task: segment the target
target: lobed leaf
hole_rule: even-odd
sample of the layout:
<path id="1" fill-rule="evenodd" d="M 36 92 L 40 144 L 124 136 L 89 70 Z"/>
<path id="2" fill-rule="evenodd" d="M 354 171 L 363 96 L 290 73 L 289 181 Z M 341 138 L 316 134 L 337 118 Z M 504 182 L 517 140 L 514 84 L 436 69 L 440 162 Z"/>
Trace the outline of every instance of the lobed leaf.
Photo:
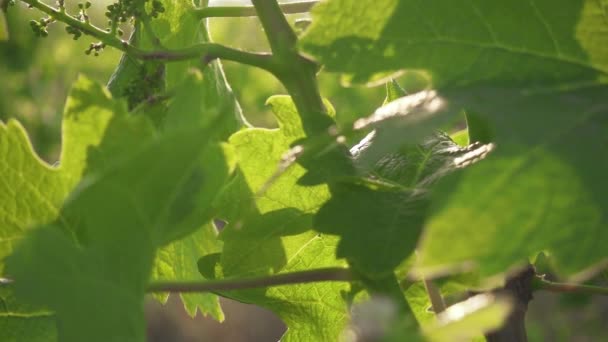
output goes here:
<path id="1" fill-rule="evenodd" d="M 336 256 L 345 258 L 355 267 L 366 275 L 375 277 L 392 273 L 397 266 L 413 252 L 424 224 L 429 203 L 427 194 L 433 183 L 458 167 L 455 161 L 484 147 L 460 148 L 447 135 L 438 133 L 417 145 L 406 145 L 397 152 L 386 155 L 376 163 L 368 175 L 369 181 L 363 178 L 360 184 L 340 183 L 332 185 L 331 190 L 332 196 L 318 212 L 315 218 L 315 229 L 323 233 L 337 235 L 341 237 Z M 355 164 L 359 163 L 359 158 L 369 146 L 373 146 L 375 137 L 373 135 L 368 144 L 358 145 L 359 149 L 354 149 Z"/>
<path id="2" fill-rule="evenodd" d="M 165 86 L 169 92 L 175 94 L 169 101 L 167 108 L 162 110 L 160 122 L 163 131 L 179 131 L 194 125 L 210 128 L 205 131 L 215 139 L 224 140 L 246 123 L 239 105 L 226 80 L 220 62 L 214 61 L 205 66 L 201 60 L 195 59 L 190 61 L 172 62 L 163 66 Z M 209 221 L 195 233 L 176 241 L 160 250 L 153 272 L 153 279 L 192 280 L 203 280 L 196 266 L 196 260 L 205 255 L 217 252 L 221 247 L 221 242 L 217 239 Z M 186 1 L 163 1 L 164 13 L 151 22 L 152 30 L 163 47 L 171 49 L 183 49 L 193 45 L 210 41 L 205 22 L 201 22 L 193 13 L 193 3 Z M 210 314 L 220 321 L 223 317 L 217 295 L 209 293 L 200 294 L 180 294 L 188 312 L 194 316 L 198 308 L 203 314 Z M 149 35 L 143 32 L 140 46 L 153 50 L 158 49 Z M 157 297 L 164 301 L 166 295 Z M 223 181 L 218 181 L 217 185 L 222 185 Z"/>
<path id="3" fill-rule="evenodd" d="M 222 150 L 209 144 L 205 134 L 196 128 L 179 134 L 168 135 L 143 145 L 130 158 L 88 178 L 71 197 L 62 210 L 65 219 L 35 230 L 29 236 L 8 259 L 7 273 L 15 280 L 17 296 L 22 300 L 34 304 L 47 306 L 56 312 L 59 320 L 59 337 L 65 341 L 79 341 L 84 335 L 95 341 L 142 341 L 144 337 L 143 298 L 153 265 L 156 249 L 177 236 L 193 232 L 209 219 L 200 208 L 210 208 L 204 199 L 213 200 L 211 194 L 219 190 L 218 181 L 228 174 L 228 166 L 207 161 L 217 159 L 216 154 L 223 154 Z M 87 315 L 82 315 L 82 307 L 90 308 Z M 72 295 L 68 299 L 61 295 L 67 292 Z M 47 267 L 42 270 L 37 266 L 46 263 Z M 37 284 L 46 284 L 41 289 Z"/>
<path id="4" fill-rule="evenodd" d="M 465 108 L 472 142 L 493 143 L 497 151 L 484 161 L 447 177 L 432 193 L 432 206 L 425 227 L 418 270 L 420 275 L 428 276 L 476 267 L 484 276 L 500 274 L 527 262 L 527 258 L 542 250 L 549 249 L 557 260 L 562 274 L 571 276 L 607 259 L 598 243 L 604 235 L 606 224 L 606 183 L 602 176 L 608 172 L 608 166 L 602 156 L 606 155 L 606 110 L 600 94 L 604 94 L 608 62 L 607 38 L 604 5 L 600 2 L 588 0 L 568 1 L 470 1 L 462 4 L 444 0 L 429 1 L 405 0 L 359 1 L 331 0 L 318 5 L 313 12 L 314 21 L 301 43 L 302 47 L 324 64 L 327 70 L 346 74 L 353 82 L 373 82 L 377 77 L 404 69 L 406 75 L 422 74 L 454 109 Z M 483 149 L 464 156 L 474 158 Z"/>
<path id="5" fill-rule="evenodd" d="M 454 94 L 476 112 L 485 113 L 495 131 L 496 152 L 482 162 L 446 178 L 435 191 L 433 209 L 421 247 L 419 271 L 426 275 L 455 268 L 476 267 L 482 274 L 493 275 L 527 262 L 527 258 L 542 250 L 549 250 L 555 259 L 562 274 L 571 276 L 606 259 L 607 255 L 600 246 L 605 236 L 608 184 L 604 176 L 608 170 L 608 163 L 604 157 L 608 152 L 608 109 L 603 98 L 607 87 L 599 86 L 593 88 L 567 91 L 524 93 L 512 89 L 494 88 Z"/>
<path id="6" fill-rule="evenodd" d="M 324 267 L 345 266 L 345 261 L 336 259 L 335 252 L 337 238 L 321 235 L 312 230 L 312 216 L 329 196 L 327 185 L 305 186 L 299 185 L 298 180 L 307 172 L 302 166 L 295 164 L 290 167 L 277 178 L 273 178 L 284 154 L 295 141 L 305 136 L 302 125 L 294 105 L 290 98 L 285 96 L 275 96 L 268 100 L 279 124 L 279 129 L 248 128 L 235 134 L 229 139 L 236 151 L 240 172 L 220 202 L 224 218 L 229 222 L 220 235 L 225 246 L 215 265 L 208 265 L 211 259 L 201 261 L 204 273 L 216 272 L 216 276 L 224 278 L 269 275 Z M 342 294 L 350 289 L 350 285 L 345 283 L 310 283 L 246 291 L 236 291 L 222 294 L 241 301 L 263 306 L 275 312 L 290 328 L 282 340 L 291 341 L 316 340 L 337 340 L 348 320 L 348 305 Z M 269 179 L 275 180 L 268 184 Z"/>
<path id="7" fill-rule="evenodd" d="M 128 117 L 124 106 L 113 101 L 101 86 L 81 76 L 72 87 L 64 110 L 62 127 L 63 141 L 60 162 L 52 166 L 41 160 L 35 153 L 21 125 L 15 121 L 9 121 L 7 125 L 0 124 L 0 148 L 2 152 L 0 168 L 4 180 L 0 185 L 0 206 L 2 210 L 0 217 L 0 233 L 1 237 L 0 252 L 0 270 L 3 270 L 5 257 L 10 255 L 32 227 L 54 221 L 63 222 L 68 230 L 72 229 L 61 209 L 66 198 L 81 180 L 85 172 L 100 172 L 110 166 L 111 161 L 130 154 L 135 146 L 153 137 L 153 130 L 144 118 Z M 48 311 L 35 307 L 26 306 L 18 308 L 22 312 L 14 317 L 6 316 L 1 321 L 5 324 L 29 324 L 30 320 L 19 323 L 18 317 L 24 318 L 31 317 L 32 326 L 44 325 L 48 330 L 48 336 L 54 336 L 54 318 Z M 11 294 L 6 301 L 13 301 Z M 6 311 L 13 310 L 8 305 Z"/>
<path id="8" fill-rule="evenodd" d="M 460 3 L 447 0 L 363 0 L 359 1 L 331 0 L 320 4 L 313 9 L 313 22 L 301 42 L 301 47 L 320 60 L 328 71 L 345 73 L 350 81 L 357 83 L 371 82 L 404 69 L 406 74 L 422 74 L 436 88 L 477 83 L 533 85 L 548 82 L 561 82 L 573 84 L 595 80 L 608 71 L 608 61 L 604 58 L 606 51 L 602 3 L 591 0 L 529 1 L 525 0 L 507 1 L 483 1 L 477 0 Z"/>
<path id="9" fill-rule="evenodd" d="M 17 122 L 11 120 L 5 125 L 0 123 L 0 170 L 3 180 L 0 184 L 0 207 L 2 211 L 0 218 L 0 259 L 10 254 L 16 244 L 32 226 L 50 222 L 61 217 L 60 212 L 63 201 L 81 179 L 85 169 L 100 170 L 106 167 L 107 160 L 121 154 L 127 154 L 133 143 L 150 139 L 153 130 L 140 118 L 128 117 L 123 106 L 112 101 L 106 91 L 100 86 L 82 76 L 73 86 L 64 111 L 62 128 L 63 140 L 60 163 L 54 165 L 50 165 L 41 160 L 35 153 L 21 125 Z M 121 146 L 117 141 L 122 141 L 126 146 Z M 0 271 L 4 265 L 0 263 Z"/>

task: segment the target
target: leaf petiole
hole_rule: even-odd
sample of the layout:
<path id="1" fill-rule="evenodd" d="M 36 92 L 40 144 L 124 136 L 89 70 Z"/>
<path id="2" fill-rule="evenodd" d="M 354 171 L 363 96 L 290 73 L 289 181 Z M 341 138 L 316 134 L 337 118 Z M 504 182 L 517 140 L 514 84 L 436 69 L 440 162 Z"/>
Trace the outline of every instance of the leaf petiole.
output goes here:
<path id="1" fill-rule="evenodd" d="M 535 277 L 533 281 L 533 289 L 537 290 L 541 290 L 559 293 L 576 293 L 608 296 L 608 288 L 604 287 L 589 285 L 562 283 L 548 281 L 540 277 Z"/>
<path id="2" fill-rule="evenodd" d="M 198 282 L 177 282 L 173 281 L 161 282 L 154 282 L 148 286 L 147 291 L 152 293 L 161 292 L 181 293 L 188 292 L 209 292 L 226 291 L 248 289 L 304 283 L 337 281 L 348 282 L 354 280 L 352 272 L 347 268 L 333 267 L 335 268 L 323 268 L 304 271 L 249 278 L 217 280 Z"/>

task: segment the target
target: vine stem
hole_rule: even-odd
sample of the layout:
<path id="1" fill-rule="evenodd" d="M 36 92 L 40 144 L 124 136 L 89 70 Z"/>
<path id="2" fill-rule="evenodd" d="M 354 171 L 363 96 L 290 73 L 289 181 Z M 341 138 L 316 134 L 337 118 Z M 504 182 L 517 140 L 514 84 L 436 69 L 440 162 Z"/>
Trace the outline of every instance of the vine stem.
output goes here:
<path id="1" fill-rule="evenodd" d="M 22 0 L 24 3 L 45 13 L 55 20 L 76 28 L 85 34 L 98 39 L 106 45 L 113 47 L 126 53 L 138 59 L 147 60 L 155 60 L 168 62 L 186 60 L 197 58 L 202 58 L 206 61 L 210 61 L 217 58 L 228 60 L 260 68 L 270 72 L 274 74 L 279 72 L 277 67 L 269 54 L 259 53 L 251 53 L 214 43 L 205 43 L 178 50 L 168 50 L 148 51 L 142 50 L 117 37 L 113 34 L 98 27 L 90 23 L 82 21 L 72 16 L 65 12 L 48 5 L 38 0 Z"/>
<path id="2" fill-rule="evenodd" d="M 324 135 L 333 122 L 328 116 L 319 91 L 316 76 L 319 66 L 314 62 L 301 55 L 297 49 L 298 38 L 286 19 L 279 4 L 274 0 L 252 0 L 258 17 L 264 29 L 273 54 L 276 68 L 274 74 L 281 82 L 291 96 L 301 118 L 303 127 L 308 136 Z"/>
<path id="3" fill-rule="evenodd" d="M 264 29 L 271 48 L 277 59 L 287 62 L 291 62 L 296 53 L 297 36 L 290 26 L 281 9 L 276 0 L 252 0 L 255 10 Z"/>
<path id="4" fill-rule="evenodd" d="M 608 288 L 604 287 L 588 285 L 573 284 L 553 282 L 538 277 L 533 280 L 533 288 L 536 290 L 541 290 L 559 293 L 575 293 L 608 296 Z"/>
<path id="5" fill-rule="evenodd" d="M 195 13 L 199 19 L 217 17 L 252 17 L 258 15 L 254 6 L 214 6 L 212 7 L 199 8 L 195 10 Z M 304 13 L 309 12 L 314 5 L 318 3 L 318 0 L 305 1 L 282 4 L 279 4 L 281 11 L 286 14 Z"/>
<path id="6" fill-rule="evenodd" d="M 173 293 L 196 292 L 213 292 L 237 290 L 249 289 L 293 284 L 299 284 L 317 282 L 342 281 L 346 282 L 354 280 L 352 272 L 347 268 L 325 268 L 260 277 L 237 279 L 232 279 L 198 282 L 154 282 L 148 286 L 147 292 L 169 292 Z"/>

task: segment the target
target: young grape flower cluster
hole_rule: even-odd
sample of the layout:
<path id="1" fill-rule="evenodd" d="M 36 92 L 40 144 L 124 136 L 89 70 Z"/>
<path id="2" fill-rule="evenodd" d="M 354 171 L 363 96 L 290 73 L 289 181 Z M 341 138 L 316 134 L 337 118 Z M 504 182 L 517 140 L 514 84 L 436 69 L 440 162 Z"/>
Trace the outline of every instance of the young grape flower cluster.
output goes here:
<path id="1" fill-rule="evenodd" d="M 119 0 L 119 1 L 108 6 L 105 15 L 109 19 L 108 23 L 111 27 L 120 23 L 124 23 L 133 18 L 141 17 L 142 14 L 145 14 L 145 6 L 150 0 Z M 152 7 L 149 16 L 156 19 L 160 13 L 164 13 L 165 9 L 162 3 L 158 0 L 152 0 L 151 5 Z"/>
<path id="2" fill-rule="evenodd" d="M 66 26 L 66 32 L 69 34 L 73 35 L 73 39 L 76 40 L 78 40 L 82 35 L 83 34 L 81 30 L 75 27 L 71 26 Z"/>
<path id="3" fill-rule="evenodd" d="M 127 86 L 122 95 L 127 98 L 129 107 L 131 109 L 162 91 L 164 87 L 164 81 L 165 69 L 163 64 L 151 62 L 153 63 L 143 63 L 138 70 L 138 76 Z"/>
<path id="4" fill-rule="evenodd" d="M 84 3 L 78 3 L 79 13 L 78 18 L 82 21 L 88 23 L 89 21 L 89 17 L 86 11 L 91 7 L 91 2 L 88 1 Z"/>
<path id="5" fill-rule="evenodd" d="M 116 45 L 113 37 L 108 38 L 113 35 L 122 36 L 124 33 L 119 26 L 128 22 L 132 24 L 134 20 L 138 20 L 147 25 L 150 19 L 157 18 L 161 14 L 165 12 L 165 8 L 160 0 L 118 0 L 107 6 L 105 14 L 108 20 L 109 27 L 102 33 L 97 27 L 93 26 L 89 23 L 89 15 L 88 11 L 92 5 L 92 1 L 78 2 L 78 13 L 72 17 L 66 11 L 66 0 L 56 0 L 57 7 L 50 16 L 37 20 L 31 20 L 30 25 L 35 35 L 39 37 L 48 37 L 48 25 L 56 21 L 66 22 L 66 32 L 77 40 L 85 34 L 95 37 L 103 41 L 90 44 L 89 48 L 84 52 L 88 55 L 92 54 L 96 56 L 103 50 L 110 39 Z M 14 3 L 14 0 L 0 0 L 0 8 L 4 10 L 10 5 Z M 35 7 L 31 3 L 29 7 Z"/>
<path id="6" fill-rule="evenodd" d="M 96 42 L 98 43 L 92 43 L 90 44 L 88 49 L 86 51 L 85 49 L 85 54 L 89 55 L 93 52 L 94 56 L 99 56 L 99 53 L 106 47 L 105 43 L 101 42 Z"/>
<path id="7" fill-rule="evenodd" d="M 47 37 L 48 35 L 48 30 L 47 32 L 48 25 L 54 21 L 52 18 L 41 18 L 39 21 L 35 20 L 30 20 L 30 25 L 32 29 L 36 36 L 41 37 Z"/>

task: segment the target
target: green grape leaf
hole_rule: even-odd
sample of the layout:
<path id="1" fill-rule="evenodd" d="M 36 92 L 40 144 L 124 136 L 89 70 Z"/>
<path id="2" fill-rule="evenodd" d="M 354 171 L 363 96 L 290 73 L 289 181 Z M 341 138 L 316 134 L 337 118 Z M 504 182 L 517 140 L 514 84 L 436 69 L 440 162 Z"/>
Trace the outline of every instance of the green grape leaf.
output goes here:
<path id="1" fill-rule="evenodd" d="M 213 126 L 213 130 L 206 130 L 212 137 L 224 140 L 246 123 L 242 115 L 240 107 L 225 78 L 220 61 L 215 61 L 204 67 L 199 59 L 188 61 L 167 63 L 164 67 L 164 82 L 168 91 L 174 93 L 166 109 L 162 114 L 161 125 L 164 131 L 178 131 L 193 124 L 201 126 Z M 217 252 L 222 243 L 212 234 L 210 222 L 194 234 L 178 240 L 160 250 L 153 272 L 153 279 L 193 280 L 201 278 L 196 265 L 196 260 L 205 255 Z M 172 49 L 183 49 L 199 43 L 204 43 L 210 41 L 205 24 L 192 13 L 193 6 L 191 2 L 162 0 L 165 12 L 151 22 L 155 37 L 159 39 L 162 46 Z M 210 315 L 219 320 L 224 319 L 217 296 L 210 293 L 202 294 L 181 294 L 188 314 L 195 315 L 197 310 Z M 142 47 L 153 50 L 158 48 L 151 37 L 143 29 L 141 43 Z M 167 296 L 160 294 L 157 298 L 164 302 Z"/>
<path id="2" fill-rule="evenodd" d="M 179 94 L 192 103 L 184 102 L 183 104 L 191 106 L 189 114 L 183 113 L 185 115 L 198 115 L 211 121 L 211 118 L 220 117 L 224 120 L 220 123 L 216 122 L 216 134 L 224 140 L 246 123 L 239 105 L 226 79 L 220 61 L 214 61 L 205 66 L 201 60 L 195 59 L 166 64 L 165 81 L 167 88 L 171 90 L 180 88 Z M 166 11 L 157 19 L 151 22 L 156 36 L 165 48 L 174 49 L 184 49 L 196 44 L 205 43 L 210 41 L 206 26 L 206 22 L 202 22 L 195 14 L 192 2 L 162 0 Z M 198 69 L 203 75 L 195 76 L 201 79 L 193 80 L 189 69 Z"/>
<path id="3" fill-rule="evenodd" d="M 222 247 L 221 243 L 217 238 L 217 232 L 210 222 L 190 235 L 182 239 L 163 247 L 158 250 L 152 274 L 152 279 L 177 281 L 182 280 L 192 281 L 196 280 L 203 281 L 207 277 L 202 277 L 198 270 L 196 260 L 202 256 L 207 255 L 221 251 Z M 209 293 L 183 293 L 180 294 L 186 310 L 190 316 L 195 317 L 198 311 L 204 314 L 208 314 L 221 322 L 224 318 L 217 295 Z M 162 302 L 166 302 L 168 294 L 157 296 Z"/>
<path id="4" fill-rule="evenodd" d="M 394 309 L 390 304 L 376 298 L 353 307 L 353 319 L 347 336 L 357 337 L 357 340 L 376 340 L 388 342 L 407 341 L 430 341 L 434 342 L 461 341 L 485 341 L 483 335 L 500 327 L 513 309 L 513 304 L 511 298 L 496 296 L 489 294 L 480 294 L 453 305 L 443 312 L 437 315 L 427 312 L 420 327 L 416 327 L 413 321 L 408 317 L 402 317 L 394 314 Z M 423 286 L 414 286 L 415 296 L 422 298 L 421 302 L 425 302 L 422 296 L 427 296 Z M 409 302 L 416 307 L 416 303 Z"/>
<path id="5" fill-rule="evenodd" d="M 476 274 L 467 274 L 463 275 L 453 276 L 434 280 L 429 283 L 432 286 L 440 293 L 446 306 L 448 307 L 460 301 L 464 298 L 470 297 L 470 291 L 479 291 L 490 290 L 494 288 L 483 288 L 476 287 L 478 279 Z M 422 281 L 412 281 L 401 285 L 404 287 L 404 294 L 418 322 L 423 327 L 435 322 L 437 317 L 433 309 L 425 283 Z"/>
<path id="6" fill-rule="evenodd" d="M 608 107 L 604 99 L 608 87 L 597 87 L 563 91 L 525 92 L 516 89 L 488 88 L 481 90 L 454 92 L 453 96 L 477 113 L 482 113 L 495 132 L 496 151 L 485 160 L 445 178 L 433 193 L 434 201 L 424 238 L 421 242 L 418 269 L 419 273 L 429 276 L 438 272 L 474 267 L 486 276 L 502 273 L 513 267 L 527 263 L 527 259 L 542 250 L 548 250 L 556 262 L 557 268 L 562 275 L 571 276 L 606 259 L 607 255 L 600 244 L 607 239 L 608 183 L 604 177 L 608 172 L 608 162 L 604 156 L 608 155 Z"/>
<path id="7" fill-rule="evenodd" d="M 191 218 L 173 229 L 178 234 L 172 235 L 169 240 L 180 238 L 159 250 L 152 274 L 152 279 L 163 280 L 177 280 L 192 281 L 197 279 L 204 280 L 198 271 L 196 260 L 205 255 L 218 252 L 223 247 L 217 237 L 217 233 L 211 223 L 211 204 L 215 199 L 215 195 L 228 180 L 228 174 L 233 172 L 235 165 L 234 153 L 228 144 L 223 144 L 220 149 L 210 154 L 214 157 L 204 161 L 209 165 L 221 165 L 226 164 L 226 172 L 219 172 L 217 177 L 201 174 L 193 178 L 196 181 L 188 181 L 192 186 L 196 186 L 201 181 L 207 182 L 207 191 L 189 203 L 178 205 L 184 210 L 192 210 L 193 207 L 198 209 Z M 208 314 L 221 321 L 224 317 L 219 304 L 219 299 L 215 294 L 207 293 L 182 293 L 181 297 L 188 313 L 194 317 L 198 311 L 204 314 Z M 206 224 L 191 234 L 184 234 L 180 226 L 187 232 L 191 230 L 191 226 L 206 220 Z M 165 294 L 155 296 L 164 303 L 169 296 Z"/>
<path id="8" fill-rule="evenodd" d="M 125 53 L 122 55 L 116 68 L 108 81 L 107 88 L 113 96 L 117 98 L 126 95 L 130 85 L 139 77 L 142 67 L 140 62 L 133 57 Z M 138 46 L 138 37 L 140 34 L 141 29 L 138 27 L 134 27 L 128 42 L 134 46 Z"/>
<path id="9" fill-rule="evenodd" d="M 596 1 L 472 1 L 460 4 L 445 0 L 426 2 L 411 0 L 356 1 L 330 0 L 316 7 L 313 14 L 314 21 L 301 43 L 304 49 L 325 64 L 327 70 L 344 73 L 355 82 L 368 82 L 388 73 L 405 70 L 406 74 L 423 74 L 452 106 L 467 109 L 473 141 L 494 142 L 498 152 L 486 161 L 448 177 L 433 194 L 433 205 L 421 246 L 422 252 L 418 271 L 425 275 L 477 266 L 484 275 L 498 274 L 526 261 L 529 256 L 545 248 L 554 252 L 562 273 L 568 276 L 604 260 L 606 256 L 597 244 L 604 234 L 606 203 L 604 175 L 608 170 L 604 160 L 606 141 L 605 111 L 601 99 L 608 68 L 606 44 L 607 39 L 604 4 Z"/>
<path id="10" fill-rule="evenodd" d="M 427 202 L 407 192 L 374 190 L 360 185 L 337 185 L 332 188 L 332 197 L 319 211 L 315 218 L 315 228 L 323 233 L 341 236 L 336 255 L 341 258 L 347 258 L 353 266 L 367 275 L 375 277 L 392 273 L 395 267 L 413 252 L 421 229 Z"/>
<path id="11" fill-rule="evenodd" d="M 138 146 L 139 142 L 152 136 L 153 131 L 143 118 L 128 117 L 124 106 L 111 100 L 108 93 L 99 85 L 81 76 L 72 87 L 63 114 L 63 140 L 60 163 L 52 166 L 45 163 L 36 155 L 21 125 L 15 121 L 9 121 L 6 125 L 0 124 L 0 148 L 3 152 L 3 162 L 1 167 L 4 181 L 0 185 L 2 189 L 0 224 L 1 243 L 0 254 L 2 261 L 0 270 L 4 269 L 4 258 L 12 253 L 15 247 L 33 226 L 57 220 L 63 220 L 61 209 L 62 203 L 84 174 L 84 169 L 101 170 L 107 167 L 107 161 L 118 152 L 123 153 Z M 16 324 L 14 329 L 25 329 L 30 323 L 33 330 L 43 326 L 53 328 L 46 335 L 50 336 L 54 334 L 54 318 L 45 310 L 35 307 L 15 306 L 12 295 L 3 298 L 8 313 L 0 321 L 4 324 Z M 117 139 L 122 140 L 126 148 L 115 143 Z"/>
<path id="12" fill-rule="evenodd" d="M 24 301 L 46 306 L 55 311 L 61 324 L 58 333 L 62 341 L 80 341 L 83 335 L 94 341 L 143 341 L 145 329 L 143 310 L 144 291 L 149 279 L 155 258 L 156 249 L 177 237 L 194 232 L 210 219 L 208 211 L 211 201 L 221 185 L 217 181 L 227 177 L 229 169 L 228 163 L 218 163 L 224 151 L 215 144 L 210 144 L 204 131 L 195 127 L 189 130 L 167 135 L 143 144 L 127 158 L 123 158 L 103 171 L 90 174 L 69 199 L 61 212 L 64 219 L 35 230 L 17 248 L 7 261 L 7 273 L 15 280 L 17 297 Z M 87 315 L 82 315 L 82 307 L 89 308 Z M 69 300 L 61 294 L 70 293 Z M 48 266 L 40 270 L 41 264 Z"/>
<path id="13" fill-rule="evenodd" d="M 421 331 L 417 331 L 410 322 L 394 322 L 382 340 L 388 342 L 424 340 L 434 342 L 463 341 L 485 341 L 483 335 L 500 327 L 514 308 L 511 298 L 496 296 L 489 294 L 480 294 L 451 306 L 437 316 L 426 320 L 422 325 Z"/>
<path id="14" fill-rule="evenodd" d="M 200 261 L 205 274 L 214 269 L 218 278 L 226 278 L 269 275 L 325 267 L 345 266 L 345 262 L 335 258 L 336 237 L 320 235 L 312 229 L 312 215 L 329 197 L 328 185 L 302 186 L 297 182 L 307 171 L 298 164 L 293 164 L 278 177 L 274 177 L 284 154 L 288 151 L 293 143 L 305 136 L 299 116 L 291 99 L 286 96 L 275 96 L 268 100 L 279 124 L 279 129 L 248 128 L 235 134 L 229 140 L 236 150 L 240 172 L 225 194 L 226 198 L 218 202 L 227 204 L 222 213 L 229 223 L 220 234 L 224 247 L 216 265 L 209 265 L 207 258 Z M 348 304 L 341 294 L 350 290 L 349 283 L 312 283 L 245 291 L 235 291 L 223 294 L 238 300 L 263 306 L 275 312 L 290 328 L 282 340 L 290 341 L 313 340 L 337 340 L 348 321 Z"/>
<path id="15" fill-rule="evenodd" d="M 458 166 L 454 163 L 455 158 L 462 157 L 467 153 L 476 151 L 480 153 L 483 148 L 480 144 L 460 147 L 448 136 L 443 133 L 437 132 L 425 138 L 420 144 L 403 146 L 395 152 L 383 156 L 372 168 L 370 175 L 375 179 L 396 183 L 407 190 L 426 190 L 431 184 Z M 359 157 L 371 145 L 375 144 L 375 136 L 364 138 L 364 144 L 359 144 L 351 149 L 358 165 Z M 468 159 L 462 158 L 463 162 Z"/>
<path id="16" fill-rule="evenodd" d="M 187 69 L 185 78 L 175 87 L 176 94 L 169 104 L 163 127 L 167 130 L 177 129 L 194 124 L 214 128 L 209 130 L 217 139 L 225 140 L 242 125 L 235 120 L 240 117 L 240 109 L 231 92 L 224 82 L 221 74 L 216 74 L 220 69 L 210 66 L 202 71 L 196 68 Z"/>
<path id="17" fill-rule="evenodd" d="M 424 325 L 434 321 L 436 316 L 432 309 L 432 307 L 428 293 L 423 282 L 422 281 L 418 281 L 411 284 L 410 283 L 404 291 L 404 294 L 409 305 L 418 322 L 422 325 Z M 445 296 L 445 293 L 441 292 L 442 296 Z"/>
<path id="18" fill-rule="evenodd" d="M 467 126 L 468 139 L 471 143 L 476 142 L 487 144 L 492 142 L 495 140 L 494 133 L 492 128 L 487 121 L 483 116 L 470 110 L 465 113 L 465 115 Z"/>
<path id="19" fill-rule="evenodd" d="M 258 276 L 285 273 L 326 267 L 345 266 L 343 261 L 336 260 L 335 253 L 336 237 L 323 236 L 311 230 L 313 217 L 291 208 L 268 212 L 241 222 L 238 229 L 229 225 L 222 234 L 224 249 L 220 261 L 222 276 L 227 277 Z M 350 285 L 346 283 L 310 283 L 247 291 L 229 292 L 228 296 L 238 300 L 262 306 L 274 311 L 287 325 L 289 330 L 282 340 L 290 341 L 313 340 L 336 340 L 348 321 L 348 305 L 342 294 L 349 291 Z"/>
<path id="20" fill-rule="evenodd" d="M 376 164 L 381 158 L 405 145 L 418 143 L 453 117 L 458 113 L 446 99 L 433 90 L 427 90 L 399 98 L 379 108 L 370 116 L 357 120 L 354 124 L 355 130 L 375 129 L 368 139 L 373 139 L 374 144 L 368 144 L 368 140 L 362 142 L 366 148 L 356 152 L 359 167 L 368 170 Z M 356 150 L 361 149 L 356 146 Z"/>
<path id="21" fill-rule="evenodd" d="M 1 153 L 0 164 L 3 181 L 0 186 L 2 216 L 0 216 L 1 224 L 0 255 L 2 259 L 11 253 L 15 245 L 25 234 L 25 230 L 35 223 L 55 219 L 58 214 L 62 202 L 70 189 L 68 182 L 61 175 L 59 170 L 45 163 L 36 156 L 23 128 L 17 121 L 10 120 L 6 125 L 0 122 L 0 139 Z M 82 144 L 86 146 L 86 138 Z"/>
<path id="22" fill-rule="evenodd" d="M 437 180 L 454 170 L 462 164 L 474 162 L 474 158 L 480 158 L 487 147 L 475 145 L 462 148 L 457 145 L 444 133 L 435 133 L 419 144 L 403 146 L 399 151 L 385 155 L 374 166 L 367 176 L 373 181 L 369 183 L 364 180 L 358 184 L 336 184 L 331 187 L 331 197 L 318 212 L 315 218 L 315 229 L 323 233 L 339 235 L 341 239 L 337 249 L 338 257 L 345 257 L 349 263 L 368 276 L 377 277 L 391 273 L 397 266 L 413 252 L 424 224 L 426 212 L 429 203 L 428 192 Z M 373 136 L 351 149 L 357 166 L 359 160 L 359 156 L 374 145 L 375 141 Z"/>
<path id="23" fill-rule="evenodd" d="M 0 283 L 0 340 L 8 342 L 19 342 L 23 341 L 42 342 L 54 341 L 57 339 L 55 325 L 55 320 L 53 314 L 47 310 L 29 306 L 21 302 L 16 300 L 13 292 L 12 285 Z"/>
<path id="24" fill-rule="evenodd" d="M 297 164 L 293 164 L 278 177 L 273 177 L 278 170 L 283 157 L 290 149 L 293 143 L 305 137 L 301 121 L 296 109 L 290 97 L 286 96 L 273 96 L 267 102 L 276 117 L 279 128 L 271 130 L 260 128 L 251 128 L 240 131 L 230 137 L 229 142 L 236 149 L 239 168 L 248 187 L 253 193 L 260 193 L 255 202 L 256 208 L 262 213 L 287 207 L 299 209 L 304 213 L 315 212 L 326 199 L 330 198 L 326 185 L 312 186 L 302 186 L 296 182 L 307 172 L 303 167 Z"/>
<path id="25" fill-rule="evenodd" d="M 485 333 L 496 329 L 500 327 L 513 309 L 513 303 L 509 298 L 499 297 L 488 294 L 481 294 L 470 298 L 462 302 L 452 305 L 439 315 L 436 322 L 429 324 L 423 328 L 423 332 L 429 341 L 435 342 L 461 341 L 469 340 L 473 338 L 481 336 Z"/>
<path id="26" fill-rule="evenodd" d="M 107 159 L 112 158 L 117 154 L 124 154 L 129 147 L 152 136 L 152 128 L 141 118 L 127 116 L 123 105 L 113 102 L 105 90 L 97 84 L 81 76 L 76 82 L 70 92 L 63 115 L 62 131 L 63 141 L 60 162 L 56 165 L 48 165 L 35 154 L 23 128 L 18 122 L 11 120 L 5 125 L 0 122 L 0 172 L 4 180 L 0 184 L 0 241 L 0 260 L 8 255 L 29 228 L 35 225 L 50 222 L 61 217 L 60 209 L 65 198 L 81 179 L 85 168 L 103 169 Z M 125 146 L 119 145 L 118 140 L 125 142 Z M 0 271 L 4 268 L 0 262 Z"/>
<path id="27" fill-rule="evenodd" d="M 81 76 L 72 87 L 64 110 L 62 128 L 63 140 L 60 163 L 52 166 L 41 160 L 35 153 L 21 125 L 15 121 L 9 121 L 6 125 L 0 124 L 1 172 L 4 180 L 0 185 L 0 207 L 2 211 L 0 218 L 0 260 L 0 270 L 4 270 L 4 259 L 13 252 L 14 248 L 33 226 L 57 220 L 61 221 L 65 219 L 61 212 L 62 203 L 81 179 L 86 169 L 95 170 L 102 170 L 107 167 L 107 161 L 117 156 L 127 154 L 131 148 L 153 136 L 152 128 L 143 118 L 128 117 L 124 106 L 111 100 L 108 93 L 99 85 Z M 8 316 L 4 317 L 1 324 L 17 324 L 16 317 L 37 317 L 42 310 L 34 308 L 19 308 L 23 312 L 14 317 Z M 53 319 L 47 314 L 44 318 L 36 319 L 37 324 L 55 327 L 49 322 Z M 125 145 L 121 146 L 117 141 L 122 141 Z"/>
<path id="28" fill-rule="evenodd" d="M 562 82 L 574 84 L 594 80 L 608 71 L 608 63 L 605 57 L 607 38 L 605 34 L 604 8 L 601 2 L 588 0 L 530 1 L 525 0 L 505 1 L 486 1 L 478 0 L 462 3 L 446 0 L 429 1 L 415 0 L 329 0 L 313 8 L 313 22 L 300 43 L 305 51 L 319 59 L 327 71 L 344 73 L 353 83 L 371 83 L 405 69 L 405 75 L 422 75 L 436 88 L 452 85 L 485 82 L 528 85 L 546 82 Z"/>
<path id="29" fill-rule="evenodd" d="M 464 129 L 459 131 L 458 131 L 450 135 L 451 139 L 455 142 L 460 146 L 466 146 L 470 144 L 471 144 L 469 133 L 469 129 Z"/>
<path id="30" fill-rule="evenodd" d="M 407 93 L 399 84 L 396 80 L 392 79 L 386 83 L 386 96 L 383 105 L 385 105 L 389 103 L 398 99 L 399 98 L 407 95 Z"/>

